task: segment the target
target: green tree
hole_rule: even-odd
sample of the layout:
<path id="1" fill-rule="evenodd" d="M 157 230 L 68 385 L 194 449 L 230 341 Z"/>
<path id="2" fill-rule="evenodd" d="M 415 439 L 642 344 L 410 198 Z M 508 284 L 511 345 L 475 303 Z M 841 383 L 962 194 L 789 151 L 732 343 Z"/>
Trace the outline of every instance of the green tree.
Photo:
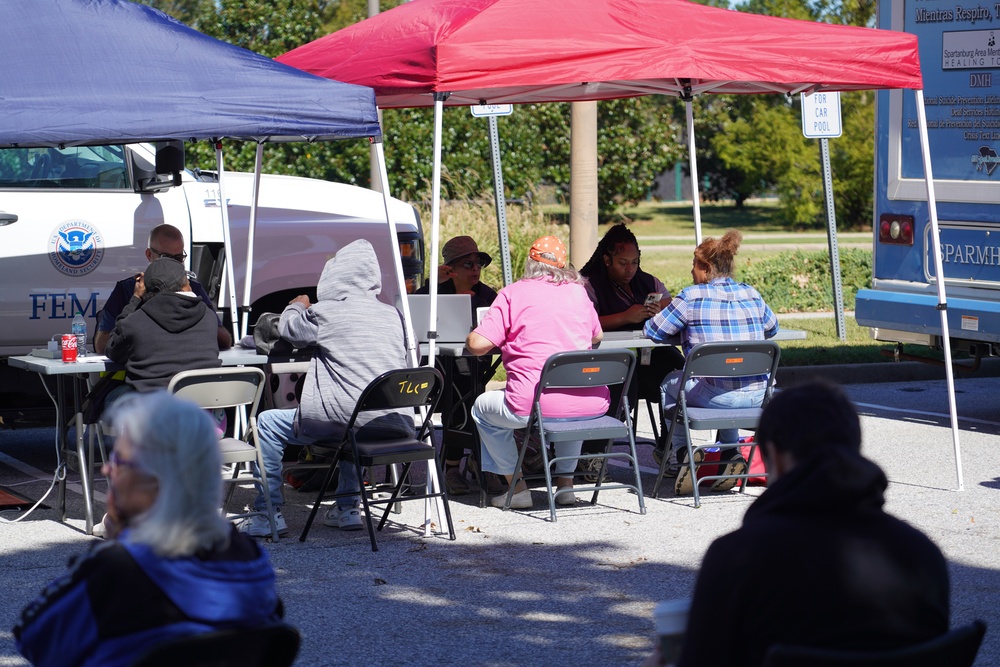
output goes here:
<path id="1" fill-rule="evenodd" d="M 749 196 L 775 194 L 779 197 L 785 222 L 792 228 L 821 227 L 826 224 L 819 149 L 816 141 L 801 137 L 799 99 L 789 100 L 779 95 L 754 95 L 750 96 L 706 96 L 696 101 L 696 124 L 699 166 L 709 183 L 706 194 L 707 198 L 732 198 L 739 206 Z M 838 226 L 845 228 L 866 227 L 871 217 L 872 202 L 873 126 L 873 94 L 861 92 L 844 94 L 842 100 L 843 136 L 830 141 L 831 159 Z M 859 0 L 853 3 L 835 3 L 830 0 L 818 0 L 812 4 L 799 0 L 750 0 L 739 8 L 743 11 L 808 20 L 821 20 L 852 25 L 869 25 L 873 18 L 875 5 L 869 0 Z M 675 113 L 683 113 L 683 106 L 678 101 Z"/>

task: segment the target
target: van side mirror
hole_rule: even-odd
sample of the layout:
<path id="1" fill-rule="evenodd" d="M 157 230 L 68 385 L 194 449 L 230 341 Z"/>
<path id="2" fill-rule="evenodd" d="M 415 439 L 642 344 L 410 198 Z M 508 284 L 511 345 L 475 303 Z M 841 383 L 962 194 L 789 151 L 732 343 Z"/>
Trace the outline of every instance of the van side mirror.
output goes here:
<path id="1" fill-rule="evenodd" d="M 138 192 L 153 192 L 181 185 L 181 173 L 184 169 L 184 146 L 182 141 L 164 141 L 155 143 L 155 165 L 149 165 L 146 160 L 139 158 L 133 151 L 133 171 Z"/>
<path id="2" fill-rule="evenodd" d="M 184 145 L 182 141 L 165 141 L 156 143 L 155 163 L 155 170 L 158 175 L 167 174 L 177 174 L 185 169 L 185 158 Z"/>

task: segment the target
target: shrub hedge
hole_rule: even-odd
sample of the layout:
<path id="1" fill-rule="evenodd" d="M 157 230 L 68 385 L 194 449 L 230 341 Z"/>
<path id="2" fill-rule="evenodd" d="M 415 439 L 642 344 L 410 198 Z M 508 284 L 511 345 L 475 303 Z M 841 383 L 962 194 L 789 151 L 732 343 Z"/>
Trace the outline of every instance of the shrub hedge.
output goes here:
<path id="1" fill-rule="evenodd" d="M 828 251 L 793 251 L 755 262 L 750 261 L 740 273 L 739 279 L 755 287 L 774 311 L 778 313 L 822 311 L 833 311 L 833 292 Z M 855 248 L 844 248 L 839 250 L 844 306 L 845 310 L 853 310 L 857 291 L 870 286 L 872 278 L 871 251 Z"/>

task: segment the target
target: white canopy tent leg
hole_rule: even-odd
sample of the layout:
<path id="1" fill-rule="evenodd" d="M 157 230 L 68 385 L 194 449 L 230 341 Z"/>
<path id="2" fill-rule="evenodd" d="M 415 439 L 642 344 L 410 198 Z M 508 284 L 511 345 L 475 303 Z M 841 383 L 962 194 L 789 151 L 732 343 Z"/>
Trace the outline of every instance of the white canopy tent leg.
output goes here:
<path id="1" fill-rule="evenodd" d="M 237 307 L 236 288 L 234 275 L 233 248 L 228 210 L 228 203 L 224 188 L 224 163 L 222 141 L 216 141 L 215 145 L 218 175 L 218 188 L 224 244 L 224 262 L 226 268 L 224 286 L 228 298 L 231 315 L 231 325 L 234 344 L 238 344 L 238 319 L 239 315 Z M 239 439 L 245 431 L 247 420 L 247 416 L 243 410 L 238 410 L 236 414 L 237 423 L 233 435 Z"/>
<path id="2" fill-rule="evenodd" d="M 242 337 L 247 336 L 253 268 L 255 229 L 257 222 L 262 165 L 263 143 L 258 141 L 256 148 L 254 175 L 247 241 L 247 257 L 245 267 L 245 276 L 243 294 L 241 302 L 241 315 L 240 338 L 233 342 L 237 343 Z"/>
<path id="3" fill-rule="evenodd" d="M 700 199 L 698 179 L 693 112 L 693 105 L 690 90 L 686 88 L 684 99 L 685 103 L 690 172 L 692 203 L 696 245 L 700 245 L 702 241 L 700 206 Z"/>
<path id="4" fill-rule="evenodd" d="M 437 327 L 437 300 L 438 290 L 437 269 L 438 255 L 440 243 L 440 209 L 441 187 L 443 103 L 447 97 L 447 93 L 434 93 L 434 119 L 433 142 L 434 147 L 432 181 L 432 213 L 430 267 L 430 287 L 429 292 L 430 300 L 427 365 L 434 368 L 435 362 Z"/>
<path id="5" fill-rule="evenodd" d="M 923 93 L 922 89 L 914 89 L 916 103 L 924 172 L 927 191 L 928 214 L 930 218 L 938 302 L 941 323 L 949 406 L 951 421 L 958 491 L 964 490 L 964 485 L 962 468 L 954 382 L 954 374 L 950 346 L 950 335 L 947 314 L 945 286 L 935 194 Z"/>
<path id="6" fill-rule="evenodd" d="M 218 177 L 218 186 L 224 244 L 226 275 L 225 288 L 228 298 L 231 315 L 232 332 L 235 344 L 238 340 L 238 316 L 233 258 L 233 251 L 228 210 L 228 201 L 225 195 L 224 184 L 224 163 L 222 145 L 221 141 L 215 143 Z"/>
<path id="7" fill-rule="evenodd" d="M 412 326 L 412 318 L 410 312 L 405 281 L 399 248 L 398 232 L 389 212 L 389 188 L 386 164 L 384 154 L 384 144 L 380 141 L 376 141 L 372 144 L 377 163 L 376 168 L 379 178 L 387 221 L 394 250 L 393 259 L 401 310 L 404 321 L 404 330 L 407 348 L 407 356 L 411 366 L 415 367 L 419 365 L 419 354 Z"/>
<path id="8" fill-rule="evenodd" d="M 384 147 L 382 141 L 375 141 L 373 145 L 377 161 L 377 167 L 385 209 L 386 217 L 394 250 L 393 257 L 398 290 L 403 316 L 408 358 L 412 367 L 417 367 L 419 363 L 419 355 L 414 335 L 400 253 L 397 230 L 389 211 L 389 185 L 384 155 Z M 438 496 L 432 506 L 432 498 L 425 499 L 424 537 L 430 537 L 432 524 L 431 514 L 432 510 L 436 513 L 437 524 L 440 528 L 440 532 L 445 531 L 446 522 L 442 521 L 444 514 L 443 500 Z M 441 487 L 436 465 L 429 465 L 426 483 L 426 494 L 435 493 Z"/>

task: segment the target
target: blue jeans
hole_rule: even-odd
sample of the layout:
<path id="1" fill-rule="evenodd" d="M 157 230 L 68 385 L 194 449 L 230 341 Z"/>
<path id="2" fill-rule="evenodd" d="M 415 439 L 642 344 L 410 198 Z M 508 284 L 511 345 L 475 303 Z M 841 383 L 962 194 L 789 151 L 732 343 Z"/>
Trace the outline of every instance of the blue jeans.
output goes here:
<path id="1" fill-rule="evenodd" d="M 274 409 L 261 412 L 257 419 L 257 442 L 262 455 L 272 505 L 279 509 L 283 504 L 282 485 L 282 461 L 285 448 L 288 444 L 309 445 L 318 438 L 301 437 L 295 434 L 294 423 L 297 410 L 293 409 Z M 360 486 L 354 464 L 343 464 L 339 465 L 339 482 L 336 493 L 359 492 Z M 350 507 L 359 500 L 359 496 L 337 498 L 338 507 Z M 254 510 L 263 511 L 267 508 L 263 494 L 258 494 L 254 501 Z"/>
<path id="2" fill-rule="evenodd" d="M 688 381 L 685 387 L 686 405 L 693 407 L 720 408 L 740 408 L 759 407 L 762 403 L 765 389 L 737 390 L 726 390 L 710 384 L 702 378 L 696 378 Z M 663 394 L 677 401 L 682 370 L 670 372 L 666 377 L 661 386 Z M 719 429 L 716 442 L 733 443 L 738 442 L 739 434 L 738 429 Z M 682 429 L 679 424 L 675 429 L 672 439 L 672 447 L 676 450 L 685 446 L 685 440 Z"/>
<path id="3" fill-rule="evenodd" d="M 514 414 L 506 404 L 504 390 L 485 392 L 477 398 L 471 411 L 471 416 L 477 427 L 482 444 L 482 464 L 483 470 L 503 475 L 514 475 L 518 454 L 513 431 L 526 427 L 529 417 Z M 580 455 L 583 440 L 554 443 L 557 457 L 572 457 Z M 576 470 L 576 461 L 570 459 L 556 462 L 555 475 L 568 476 Z"/>

